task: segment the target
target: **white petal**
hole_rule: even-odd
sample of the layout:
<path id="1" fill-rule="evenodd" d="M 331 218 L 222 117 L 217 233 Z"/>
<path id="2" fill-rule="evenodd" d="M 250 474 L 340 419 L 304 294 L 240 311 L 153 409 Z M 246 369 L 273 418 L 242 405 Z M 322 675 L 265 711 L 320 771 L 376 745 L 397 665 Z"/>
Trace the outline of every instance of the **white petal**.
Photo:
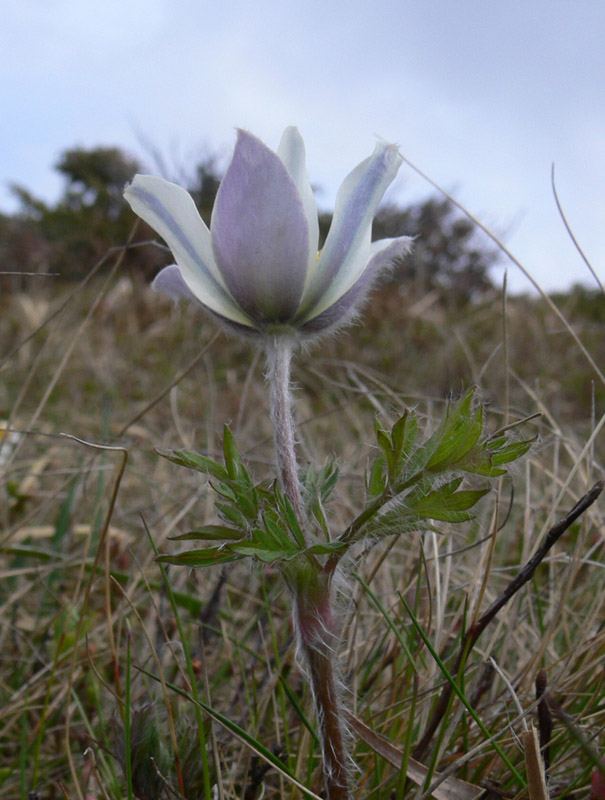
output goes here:
<path id="1" fill-rule="evenodd" d="M 317 267 L 317 256 L 319 237 L 319 226 L 318 215 L 315 197 L 306 171 L 304 142 L 297 128 L 291 125 L 284 131 L 277 151 L 278 155 L 287 168 L 297 187 L 302 201 L 309 228 L 309 263 L 305 285 L 306 291 L 313 277 Z"/>
<path id="2" fill-rule="evenodd" d="M 134 211 L 162 237 L 170 248 L 179 267 L 185 283 L 198 300 L 219 315 L 248 326 L 252 325 L 251 321 L 231 297 L 220 274 L 212 252 L 210 232 L 201 218 L 192 198 L 184 189 L 161 178 L 148 175 L 137 175 L 123 194 Z"/>
<path id="3" fill-rule="evenodd" d="M 357 281 L 367 267 L 371 254 L 371 229 L 373 217 L 386 190 L 395 177 L 402 162 L 402 158 L 396 146 L 379 142 L 371 156 L 359 164 L 345 179 L 338 192 L 332 224 L 324 247 L 321 254 L 315 279 L 301 305 L 304 317 L 316 316 L 345 294 Z"/>
<path id="4" fill-rule="evenodd" d="M 414 237 L 405 236 L 381 239 L 371 243 L 368 264 L 368 268 L 379 273 L 389 269 L 392 265 L 401 260 L 411 251 L 414 239 Z"/>
<path id="5" fill-rule="evenodd" d="M 308 317 L 300 320 L 302 331 L 313 334 L 335 329 L 352 320 L 361 308 L 377 279 L 404 258 L 411 250 L 413 239 L 405 236 L 396 238 L 383 239 L 372 243 L 370 247 L 370 256 L 367 266 L 352 287 L 327 308 L 316 314 L 311 313 Z"/>

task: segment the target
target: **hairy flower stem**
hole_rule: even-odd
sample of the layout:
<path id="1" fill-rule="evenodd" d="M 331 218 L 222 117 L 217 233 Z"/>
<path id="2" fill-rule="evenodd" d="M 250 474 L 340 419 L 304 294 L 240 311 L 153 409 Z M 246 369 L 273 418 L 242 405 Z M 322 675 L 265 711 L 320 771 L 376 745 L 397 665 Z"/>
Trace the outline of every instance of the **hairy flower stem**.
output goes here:
<path id="1" fill-rule="evenodd" d="M 348 759 L 334 651 L 338 640 L 332 608 L 331 580 L 333 571 L 325 571 L 315 559 L 302 556 L 293 560 L 284 569 L 284 576 L 293 597 L 295 626 L 299 637 L 299 644 L 306 661 L 318 719 L 323 755 L 323 771 L 328 800 L 351 800 L 347 763 Z M 290 384 L 291 343 L 276 339 L 266 347 L 267 376 L 270 386 L 271 419 L 273 423 L 279 473 L 283 491 L 292 504 L 307 544 L 312 542 L 303 505 L 296 455 Z"/>
<path id="2" fill-rule="evenodd" d="M 292 504 L 301 528 L 305 532 L 305 518 L 300 485 L 298 475 L 298 468 L 295 449 L 294 430 L 290 384 L 290 366 L 292 354 L 292 346 L 289 342 L 277 339 L 266 346 L 267 377 L 270 387 L 270 410 L 274 431 L 274 437 L 278 463 L 278 468 L 283 491 Z"/>
<path id="3" fill-rule="evenodd" d="M 322 746 L 324 779 L 328 800 L 350 800 L 348 758 L 341 702 L 334 658 L 334 648 L 339 640 L 333 630 L 334 626 L 331 603 L 329 579 L 326 575 L 318 576 L 320 583 L 324 582 L 324 590 L 316 595 L 317 584 L 312 581 L 312 587 L 299 586 L 300 595 L 296 598 L 295 615 L 298 630 L 300 647 L 306 658 L 319 726 Z"/>
<path id="4" fill-rule="evenodd" d="M 323 768 L 328 800 L 349 800 L 350 794 L 348 769 L 346 764 L 347 750 L 344 736 L 340 703 L 336 690 L 333 661 L 330 653 L 322 653 L 316 650 L 307 650 L 307 657 L 318 716 L 320 721 L 324 764 Z"/>

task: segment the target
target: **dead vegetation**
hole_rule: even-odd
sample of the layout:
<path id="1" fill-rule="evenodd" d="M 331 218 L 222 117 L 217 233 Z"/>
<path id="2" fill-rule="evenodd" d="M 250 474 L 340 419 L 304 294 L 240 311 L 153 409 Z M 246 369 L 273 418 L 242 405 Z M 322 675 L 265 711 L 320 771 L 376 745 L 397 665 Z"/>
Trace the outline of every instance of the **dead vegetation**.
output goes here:
<path id="1" fill-rule="evenodd" d="M 0 297 L 0 408 L 4 431 L 0 444 L 0 792 L 3 798 L 179 798 L 279 798 L 318 794 L 322 783 L 310 700 L 297 664 L 286 600 L 272 569 L 172 570 L 162 576 L 149 538 L 162 552 L 177 547 L 167 537 L 213 519 L 212 499 L 199 475 L 176 468 L 156 455 L 153 448 L 184 446 L 216 455 L 223 425 L 229 423 L 251 470 L 258 478 L 272 474 L 273 455 L 262 368 L 254 348 L 216 333 L 212 323 L 193 307 L 172 308 L 121 268 L 119 250 L 108 273 L 80 287 L 55 287 L 50 279 Z M 443 668 L 453 670 L 466 633 L 538 549 L 549 531 L 602 476 L 605 382 L 556 315 L 538 298 L 503 299 L 495 295 L 465 309 L 446 309 L 435 295 L 413 300 L 391 285 L 376 295 L 362 326 L 297 358 L 297 417 L 302 460 L 319 464 L 334 455 L 343 475 L 329 517 L 334 530 L 340 530 L 360 506 L 375 414 L 391 424 L 405 406 L 414 406 L 430 427 L 445 399 L 474 381 L 491 404 L 494 429 L 539 412 L 523 429 L 538 440 L 527 458 L 481 505 L 480 516 L 464 531 L 409 535 L 358 555 L 353 592 L 342 600 L 342 662 L 361 799 L 418 797 L 441 775 L 434 797 L 528 797 L 527 732 L 547 708 L 553 731 L 541 747 L 547 755 L 550 797 L 585 797 L 603 750 L 603 503 L 596 502 L 565 532 L 530 579 L 494 618 L 453 677 L 482 725 L 454 693 L 426 747 L 417 752 L 445 683 Z M 571 293 L 558 304 L 597 366 L 605 364 L 605 298 L 590 294 L 591 312 Z M 536 676 L 542 678 L 541 707 L 536 696 Z"/>

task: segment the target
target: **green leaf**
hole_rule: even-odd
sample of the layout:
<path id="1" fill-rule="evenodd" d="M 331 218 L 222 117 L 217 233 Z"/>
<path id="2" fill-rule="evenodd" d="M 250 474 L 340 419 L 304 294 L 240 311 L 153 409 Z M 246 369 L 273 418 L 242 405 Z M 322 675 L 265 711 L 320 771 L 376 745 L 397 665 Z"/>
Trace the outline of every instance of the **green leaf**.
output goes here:
<path id="1" fill-rule="evenodd" d="M 209 458 L 193 451 L 184 449 L 178 450 L 164 450 L 156 448 L 155 452 L 168 460 L 180 465 L 214 477 L 222 481 L 227 480 L 229 476 L 228 473 L 223 466 Z"/>
<path id="2" fill-rule="evenodd" d="M 526 454 L 535 439 L 511 442 L 506 436 L 495 439 L 489 439 L 469 453 L 458 465 L 465 471 L 489 477 L 498 477 L 507 473 L 499 466 L 515 460 Z"/>
<path id="3" fill-rule="evenodd" d="M 495 451 L 502 448 L 504 446 L 509 442 L 509 438 L 505 435 L 503 435 L 496 438 L 489 438 L 486 443 L 486 447 L 491 451 Z"/>
<path id="4" fill-rule="evenodd" d="M 304 535 L 300 526 L 294 509 L 289 498 L 287 496 L 283 496 L 283 513 L 284 519 L 288 527 L 294 538 L 300 547 L 304 547 L 305 543 Z"/>
<path id="5" fill-rule="evenodd" d="M 249 527 L 245 517 L 235 506 L 224 503 L 217 502 L 216 507 L 224 518 L 226 520 L 242 530 L 246 533 Z"/>
<path id="6" fill-rule="evenodd" d="M 378 445 L 382 451 L 385 455 L 393 449 L 393 446 L 390 435 L 387 431 L 377 426 L 376 427 L 376 436 Z"/>
<path id="7" fill-rule="evenodd" d="M 506 474 L 506 470 L 494 466 L 492 453 L 483 446 L 482 448 L 476 448 L 473 452 L 469 453 L 462 463 L 458 465 L 467 472 L 480 475 L 486 477 L 495 478 Z"/>
<path id="8" fill-rule="evenodd" d="M 309 513 L 319 525 L 327 539 L 331 539 L 327 515 L 325 511 L 325 505 L 328 501 L 338 479 L 338 470 L 332 459 L 328 460 L 318 472 L 310 465 L 307 469 L 303 480 L 305 492 L 305 503 Z M 291 518 L 284 510 L 284 517 L 288 520 L 290 529 L 295 539 L 301 543 L 302 535 L 296 517 L 293 513 Z"/>
<path id="9" fill-rule="evenodd" d="M 402 417 L 399 418 L 392 427 L 391 436 L 394 449 L 397 453 L 401 452 L 406 436 L 406 429 L 410 415 L 407 408 Z"/>
<path id="10" fill-rule="evenodd" d="M 255 558 L 264 563 L 274 563 L 277 561 L 282 560 L 292 555 L 286 552 L 268 550 L 266 551 L 256 548 L 245 555 Z"/>
<path id="11" fill-rule="evenodd" d="M 397 455 L 393 446 L 390 433 L 376 426 L 376 434 L 378 445 L 382 452 L 386 463 L 389 477 L 392 480 L 395 474 L 397 462 Z"/>
<path id="12" fill-rule="evenodd" d="M 398 455 L 401 466 L 406 462 L 416 443 L 418 432 L 418 420 L 415 414 L 406 410 L 403 416 L 397 421 L 393 427 L 391 435 L 395 451 Z"/>
<path id="13" fill-rule="evenodd" d="M 287 548 L 293 544 L 287 532 L 281 527 L 276 519 L 272 518 L 271 514 L 268 511 L 263 514 L 263 521 L 266 533 L 271 541 L 275 542 L 279 548 Z M 259 534 L 264 533 L 263 531 L 258 531 Z M 255 530 L 253 534 L 258 533 Z"/>
<path id="14" fill-rule="evenodd" d="M 267 526 L 265 530 L 259 529 L 254 530 L 251 537 L 229 545 L 229 549 L 237 553 L 254 557 L 266 563 L 270 563 L 285 558 L 293 557 L 300 552 L 299 547 L 274 523 L 267 518 L 265 522 Z"/>
<path id="15" fill-rule="evenodd" d="M 234 484 L 235 503 L 238 509 L 247 517 L 252 520 L 256 519 L 258 515 L 258 498 L 255 491 L 247 486 L 241 480 Z"/>
<path id="16" fill-rule="evenodd" d="M 508 445 L 492 452 L 492 462 L 497 465 L 511 462 L 523 456 L 530 448 L 536 438 L 536 437 L 529 440 L 512 442 Z"/>
<path id="17" fill-rule="evenodd" d="M 225 464 L 230 478 L 234 479 L 239 476 L 242 465 L 238 449 L 234 438 L 228 426 L 225 425 L 223 431 L 223 448 Z"/>
<path id="18" fill-rule="evenodd" d="M 383 494 L 387 483 L 387 478 L 384 474 L 384 466 L 385 462 L 383 454 L 379 453 L 376 457 L 369 473 L 366 478 L 366 492 L 370 500 L 378 497 Z"/>
<path id="19" fill-rule="evenodd" d="M 314 544 L 303 551 L 306 553 L 317 555 L 331 554 L 335 552 L 344 552 L 348 547 L 347 543 L 335 541 L 334 542 Z"/>
<path id="20" fill-rule="evenodd" d="M 168 537 L 172 541 L 190 540 L 220 541 L 229 540 L 237 540 L 242 538 L 242 531 L 234 529 L 229 527 L 217 525 L 207 525 L 199 529 L 193 530 L 186 533 L 175 536 Z"/>
<path id="21" fill-rule="evenodd" d="M 288 551 L 270 548 L 264 549 L 257 544 L 250 542 L 243 542 L 233 546 L 232 550 L 237 553 L 243 556 L 256 558 L 264 563 L 270 563 L 296 555 Z"/>
<path id="22" fill-rule="evenodd" d="M 277 482 L 273 484 L 273 493 L 269 500 L 269 509 L 273 512 L 272 520 L 285 522 L 286 527 L 292 534 L 295 541 L 297 541 L 300 547 L 304 547 L 305 541 L 293 507 L 288 497 L 283 494 Z"/>
<path id="23" fill-rule="evenodd" d="M 415 497 L 408 497 L 406 504 L 413 512 L 421 517 L 448 522 L 461 522 L 471 519 L 473 515 L 466 513 L 468 509 L 473 507 L 490 489 L 486 489 L 457 491 L 463 478 L 457 478 L 426 494 Z"/>
<path id="24" fill-rule="evenodd" d="M 203 567 L 212 566 L 225 563 L 243 558 L 243 555 L 236 553 L 229 549 L 217 547 L 212 547 L 199 550 L 188 551 L 180 554 L 157 556 L 158 562 L 190 567 Z"/>
<path id="25" fill-rule="evenodd" d="M 227 483 L 214 483 L 214 481 L 211 485 L 215 492 L 235 504 L 237 500 L 237 495 L 231 485 Z"/>
<path id="26" fill-rule="evenodd" d="M 321 498 L 323 502 L 326 502 L 336 485 L 339 475 L 339 469 L 331 459 L 324 465 L 319 477 L 321 490 Z"/>
<path id="27" fill-rule="evenodd" d="M 465 473 L 477 474 L 493 480 L 507 473 L 501 466 L 527 453 L 532 441 L 511 442 L 505 434 L 508 427 L 497 432 L 491 440 L 485 433 L 483 405 L 474 410 L 474 389 L 469 389 L 460 400 L 449 405 L 439 426 L 422 444 L 417 444 L 419 424 L 416 415 L 408 411 L 394 424 L 390 434 L 377 427 L 376 433 L 381 449 L 366 471 L 366 487 L 367 497 L 365 507 L 337 540 L 350 545 L 368 536 L 385 536 L 414 530 L 433 529 L 431 519 L 455 523 L 472 519 L 471 509 L 488 492 L 487 488 L 459 490 Z M 390 445 L 396 458 L 395 465 L 387 476 L 385 467 Z"/>
<path id="28" fill-rule="evenodd" d="M 426 470 L 439 471 L 453 467 L 458 462 L 477 444 L 483 431 L 483 409 L 481 405 L 473 414 L 471 407 L 473 396 L 473 391 L 469 390 L 460 401 L 449 408 L 442 424 L 430 440 L 434 445 L 434 450 L 425 465 Z"/>

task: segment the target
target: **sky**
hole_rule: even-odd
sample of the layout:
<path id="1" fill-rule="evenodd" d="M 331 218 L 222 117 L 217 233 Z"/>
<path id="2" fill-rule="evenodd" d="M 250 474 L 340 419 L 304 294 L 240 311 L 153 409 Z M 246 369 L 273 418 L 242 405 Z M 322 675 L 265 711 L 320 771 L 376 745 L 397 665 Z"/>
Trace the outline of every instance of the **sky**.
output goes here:
<path id="1" fill-rule="evenodd" d="M 453 195 L 500 237 L 545 291 L 566 289 L 576 282 L 596 285 L 565 230 L 556 207 L 551 184 L 551 166 L 555 164 L 558 195 L 575 234 L 598 276 L 605 280 L 605 3 L 601 0 L 381 0 L 225 0 L 221 3 L 201 0 L 0 0 L 0 212 L 12 213 L 17 206 L 8 186 L 16 182 L 48 201 L 58 198 L 62 183 L 53 168 L 61 152 L 71 147 L 120 146 L 152 169 L 154 149 L 182 172 L 205 156 L 216 154 L 226 166 L 238 126 L 249 129 L 275 148 L 286 125 L 297 124 L 306 142 L 308 171 L 322 209 L 331 209 L 340 181 L 372 151 L 377 138 L 398 143 L 404 156 Z M 404 164 L 385 201 L 405 205 L 431 195 L 432 188 Z M 510 290 L 527 292 L 532 286 L 515 265 L 507 265 Z"/>

